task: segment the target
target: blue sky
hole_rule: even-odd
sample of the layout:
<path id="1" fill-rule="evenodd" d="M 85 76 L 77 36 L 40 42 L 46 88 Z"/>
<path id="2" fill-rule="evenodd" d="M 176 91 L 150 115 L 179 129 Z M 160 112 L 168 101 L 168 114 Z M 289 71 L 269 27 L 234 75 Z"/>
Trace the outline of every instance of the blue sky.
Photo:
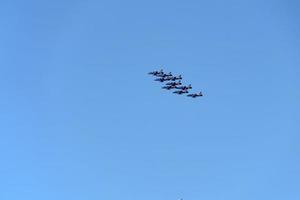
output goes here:
<path id="1" fill-rule="evenodd" d="M 1 107 L 0 174 L 0 200 L 70 199 L 75 200 L 111 199 L 134 200 L 173 200 L 181 198 L 185 200 L 253 200 L 278 199 L 295 200 L 300 198 L 300 136 L 300 105 L 299 79 L 300 71 L 300 27 L 299 2 L 295 0 L 243 1 L 232 0 L 194 1 L 93 1 L 4 1 L 0 2 L 0 103 Z M 182 75 L 186 84 L 193 84 L 195 92 L 203 91 L 205 97 L 197 99 L 182 97 L 160 89 L 161 85 L 146 73 L 160 68 Z"/>

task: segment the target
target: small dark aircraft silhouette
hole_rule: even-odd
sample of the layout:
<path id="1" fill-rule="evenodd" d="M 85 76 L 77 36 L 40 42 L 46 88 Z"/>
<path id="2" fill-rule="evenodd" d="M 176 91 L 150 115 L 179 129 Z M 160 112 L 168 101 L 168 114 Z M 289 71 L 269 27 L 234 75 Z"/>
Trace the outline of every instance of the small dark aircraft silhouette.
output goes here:
<path id="1" fill-rule="evenodd" d="M 170 86 L 165 86 L 161 88 L 163 89 L 167 89 L 168 90 L 172 89 L 176 89 L 176 86 L 168 85 Z"/>
<path id="2" fill-rule="evenodd" d="M 163 77 L 155 79 L 155 81 L 163 82 L 168 81 L 168 79 Z"/>
<path id="3" fill-rule="evenodd" d="M 203 96 L 202 92 L 199 93 L 189 94 L 186 96 L 194 98 Z"/>
<path id="4" fill-rule="evenodd" d="M 162 78 L 171 77 L 172 77 L 172 73 L 170 71 L 168 74 L 162 73 L 163 74 L 158 74 L 157 76 Z"/>
<path id="5" fill-rule="evenodd" d="M 166 85 L 173 86 L 177 86 L 182 84 L 181 81 L 177 81 L 179 82 L 172 82 L 166 83 Z"/>
<path id="6" fill-rule="evenodd" d="M 183 86 L 175 87 L 178 89 L 185 90 L 192 89 L 192 87 L 190 83 L 188 86 Z"/>
<path id="7" fill-rule="evenodd" d="M 181 80 L 182 80 L 182 76 L 180 74 L 179 76 L 175 77 L 177 76 L 173 77 L 172 76 L 170 80 L 172 81 Z"/>
<path id="8" fill-rule="evenodd" d="M 162 69 L 160 71 L 156 71 L 150 72 L 147 74 L 157 76 L 165 74 L 164 73 Z"/>
<path id="9" fill-rule="evenodd" d="M 179 95 L 183 94 L 188 93 L 188 90 L 186 89 L 184 90 L 179 90 L 172 92 Z"/>
<path id="10" fill-rule="evenodd" d="M 166 76 L 168 77 L 164 77 L 165 81 L 171 81 L 173 77 L 171 76 Z"/>

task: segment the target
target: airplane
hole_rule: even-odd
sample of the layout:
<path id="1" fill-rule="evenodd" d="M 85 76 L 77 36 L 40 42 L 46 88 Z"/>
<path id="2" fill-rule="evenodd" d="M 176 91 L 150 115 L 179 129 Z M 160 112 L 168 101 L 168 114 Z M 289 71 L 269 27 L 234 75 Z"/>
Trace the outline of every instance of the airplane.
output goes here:
<path id="1" fill-rule="evenodd" d="M 166 85 L 173 86 L 181 85 L 182 84 L 181 81 L 177 81 L 179 82 L 172 82 L 166 83 Z"/>
<path id="2" fill-rule="evenodd" d="M 158 74 L 157 76 L 162 78 L 171 77 L 172 77 L 172 73 L 170 71 L 168 74 L 162 73 L 163 74 Z"/>
<path id="3" fill-rule="evenodd" d="M 171 81 L 173 77 L 171 76 L 166 76 L 168 77 L 163 77 L 165 81 Z"/>
<path id="4" fill-rule="evenodd" d="M 171 77 L 170 81 L 171 79 L 171 81 L 182 80 L 182 76 L 180 74 L 178 77 L 174 76 L 176 77 Z"/>
<path id="5" fill-rule="evenodd" d="M 165 74 L 164 73 L 162 69 L 160 71 L 156 71 L 150 72 L 147 74 L 157 76 Z"/>
<path id="6" fill-rule="evenodd" d="M 155 81 L 164 82 L 164 81 L 168 81 L 167 78 L 164 78 L 163 77 L 155 79 Z"/>
<path id="7" fill-rule="evenodd" d="M 178 89 L 185 90 L 192 89 L 192 87 L 190 83 L 188 86 L 183 86 L 175 87 Z"/>
<path id="8" fill-rule="evenodd" d="M 170 86 L 165 86 L 161 88 L 163 89 L 167 89 L 168 90 L 172 89 L 176 89 L 176 86 L 168 85 Z"/>
<path id="9" fill-rule="evenodd" d="M 188 90 L 186 89 L 184 90 L 179 90 L 172 92 L 179 95 L 186 93 L 188 93 Z"/>
<path id="10" fill-rule="evenodd" d="M 181 76 L 175 77 L 171 76 L 168 76 L 164 78 L 166 79 L 164 80 L 169 81 L 174 81 L 182 79 L 182 77 Z"/>
<path id="11" fill-rule="evenodd" d="M 194 98 L 203 96 L 202 92 L 198 93 L 199 94 L 195 93 L 193 94 L 189 94 L 186 96 Z"/>

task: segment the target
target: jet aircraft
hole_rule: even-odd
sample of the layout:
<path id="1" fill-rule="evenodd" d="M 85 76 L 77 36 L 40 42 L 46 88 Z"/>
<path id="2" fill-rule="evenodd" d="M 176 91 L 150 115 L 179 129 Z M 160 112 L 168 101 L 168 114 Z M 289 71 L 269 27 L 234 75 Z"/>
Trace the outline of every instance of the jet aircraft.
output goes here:
<path id="1" fill-rule="evenodd" d="M 162 69 L 160 71 L 156 71 L 150 72 L 147 74 L 157 76 L 165 74 L 164 73 Z"/>
<path id="2" fill-rule="evenodd" d="M 192 87 L 190 83 L 188 86 L 183 86 L 175 87 L 178 89 L 185 90 L 192 89 Z"/>
<path id="3" fill-rule="evenodd" d="M 170 81 L 171 79 L 171 81 L 182 80 L 182 76 L 180 74 L 179 76 L 175 77 L 177 76 L 171 77 Z"/>
<path id="4" fill-rule="evenodd" d="M 188 90 L 186 89 L 184 90 L 179 90 L 172 92 L 179 95 L 183 94 L 188 93 Z"/>
<path id="5" fill-rule="evenodd" d="M 182 84 L 181 81 L 177 81 L 179 82 L 172 82 L 166 83 L 166 85 L 173 86 L 177 86 Z"/>
<path id="6" fill-rule="evenodd" d="M 170 71 L 168 74 L 162 73 L 163 74 L 158 74 L 157 76 L 162 78 L 171 77 L 172 77 L 172 73 Z"/>
<path id="7" fill-rule="evenodd" d="M 176 86 L 168 85 L 170 86 L 165 86 L 161 88 L 163 89 L 167 89 L 168 90 L 172 89 L 176 89 Z"/>
<path id="8" fill-rule="evenodd" d="M 166 76 L 168 77 L 164 77 L 165 81 L 171 81 L 173 77 L 171 76 Z"/>
<path id="9" fill-rule="evenodd" d="M 155 79 L 155 81 L 164 82 L 169 80 L 166 78 L 160 77 L 162 78 L 159 78 Z"/>
<path id="10" fill-rule="evenodd" d="M 202 92 L 199 93 L 189 94 L 186 96 L 194 98 L 203 96 Z"/>

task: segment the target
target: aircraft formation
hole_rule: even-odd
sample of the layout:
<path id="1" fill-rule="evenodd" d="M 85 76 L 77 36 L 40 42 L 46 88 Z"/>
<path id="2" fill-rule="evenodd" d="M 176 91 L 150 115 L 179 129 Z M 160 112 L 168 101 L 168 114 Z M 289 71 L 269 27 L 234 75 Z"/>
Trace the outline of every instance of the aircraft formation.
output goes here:
<path id="1" fill-rule="evenodd" d="M 189 90 L 193 88 L 192 87 L 191 84 L 190 84 L 186 86 L 182 85 L 181 80 L 182 80 L 182 76 L 181 75 L 177 76 L 174 76 L 171 72 L 167 73 L 166 73 L 162 70 L 158 71 L 155 71 L 147 73 L 157 78 L 154 80 L 165 84 L 162 88 L 162 89 L 171 90 L 176 90 L 172 92 L 179 95 L 186 94 L 188 94 L 185 96 L 193 98 L 201 97 L 203 96 L 202 92 L 197 93 L 193 93 L 189 94 Z"/>

